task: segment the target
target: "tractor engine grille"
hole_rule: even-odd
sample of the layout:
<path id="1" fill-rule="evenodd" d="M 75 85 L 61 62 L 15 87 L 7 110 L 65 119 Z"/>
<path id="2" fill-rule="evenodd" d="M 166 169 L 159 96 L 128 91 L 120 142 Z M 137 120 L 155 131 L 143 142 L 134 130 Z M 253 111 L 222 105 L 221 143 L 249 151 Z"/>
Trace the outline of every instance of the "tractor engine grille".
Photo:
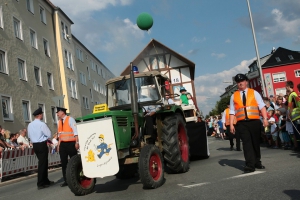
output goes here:
<path id="1" fill-rule="evenodd" d="M 118 126 L 128 127 L 127 126 L 128 123 L 126 122 L 128 121 L 127 117 L 116 117 L 116 119 Z"/>

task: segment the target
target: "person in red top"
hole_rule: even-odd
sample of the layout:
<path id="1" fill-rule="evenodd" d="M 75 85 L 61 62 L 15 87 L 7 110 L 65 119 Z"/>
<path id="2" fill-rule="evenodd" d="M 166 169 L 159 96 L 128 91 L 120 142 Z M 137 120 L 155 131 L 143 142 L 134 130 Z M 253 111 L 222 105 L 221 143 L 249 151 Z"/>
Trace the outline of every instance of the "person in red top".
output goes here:
<path id="1" fill-rule="evenodd" d="M 265 104 L 262 99 L 259 93 L 256 91 L 247 87 L 248 79 L 246 75 L 242 74 L 237 74 L 235 77 L 238 89 L 231 97 L 230 102 L 230 130 L 234 135 L 236 131 L 240 136 L 243 142 L 243 150 L 246 163 L 244 170 L 245 173 L 254 172 L 255 168 L 260 169 L 265 169 L 261 162 L 260 143 L 261 126 L 260 115 L 260 111 L 263 118 L 263 125 L 268 127 L 267 114 Z M 235 127 L 234 124 L 234 117 L 236 117 L 237 122 Z"/>
<path id="2" fill-rule="evenodd" d="M 67 109 L 59 107 L 57 107 L 57 112 L 56 112 L 59 119 L 58 126 L 59 141 L 57 147 L 57 151 L 59 152 L 61 160 L 62 168 L 62 172 L 64 180 L 64 182 L 59 186 L 63 187 L 68 185 L 66 181 L 66 168 L 68 163 L 68 159 L 72 157 L 77 154 L 77 150 L 79 149 L 79 145 L 78 136 L 75 119 L 71 117 L 66 115 L 66 111 Z"/>

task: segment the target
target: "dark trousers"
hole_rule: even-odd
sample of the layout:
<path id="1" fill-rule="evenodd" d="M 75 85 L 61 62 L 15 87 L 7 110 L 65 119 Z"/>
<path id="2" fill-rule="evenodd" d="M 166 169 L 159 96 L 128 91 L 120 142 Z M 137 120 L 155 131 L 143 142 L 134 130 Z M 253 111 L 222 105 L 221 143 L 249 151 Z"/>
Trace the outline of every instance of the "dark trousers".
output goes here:
<path id="1" fill-rule="evenodd" d="M 243 144 L 243 148 L 244 156 L 246 161 L 246 165 L 249 167 L 255 168 L 255 165 L 261 165 L 260 141 L 261 128 L 261 124 L 260 120 L 251 120 L 247 121 L 238 121 L 235 128 L 237 134 L 238 133 L 239 134 L 242 140 Z"/>
<path id="2" fill-rule="evenodd" d="M 240 147 L 240 134 L 237 132 L 234 133 L 236 134 L 232 134 L 230 131 L 230 125 L 227 125 L 226 128 L 226 134 L 228 135 L 230 143 L 230 146 L 233 147 L 234 145 L 233 139 L 236 138 L 236 147 L 239 151 Z"/>
<path id="3" fill-rule="evenodd" d="M 37 186 L 39 187 L 50 183 L 49 179 L 48 178 L 48 149 L 46 141 L 45 142 L 35 143 L 33 143 L 33 148 L 36 155 L 38 159 L 38 177 Z"/>
<path id="4" fill-rule="evenodd" d="M 156 121 L 155 115 L 151 116 L 145 116 L 146 125 L 145 123 L 146 129 L 146 133 L 149 135 L 151 135 L 151 139 L 155 141 L 153 142 L 155 142 L 157 136 L 155 132 L 154 133 L 154 129 L 155 119 Z"/>
<path id="5" fill-rule="evenodd" d="M 62 170 L 62 172 L 63 176 L 65 182 L 66 180 L 66 170 L 68 162 L 68 159 L 76 155 L 77 155 L 77 151 L 75 147 L 75 142 L 61 142 L 59 148 L 59 152 L 61 160 Z"/>

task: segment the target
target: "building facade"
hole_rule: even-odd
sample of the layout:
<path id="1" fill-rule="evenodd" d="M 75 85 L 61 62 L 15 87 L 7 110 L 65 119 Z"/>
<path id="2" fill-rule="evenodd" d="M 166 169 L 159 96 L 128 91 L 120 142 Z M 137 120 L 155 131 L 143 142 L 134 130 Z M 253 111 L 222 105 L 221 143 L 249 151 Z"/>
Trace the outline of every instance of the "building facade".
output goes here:
<path id="1" fill-rule="evenodd" d="M 181 86 L 185 87 L 185 88 L 194 98 L 196 106 L 197 105 L 195 93 L 194 81 L 195 65 L 194 63 L 161 43 L 154 39 L 152 39 L 148 44 L 132 62 L 134 66 L 137 66 L 140 72 L 155 71 L 153 70 L 159 71 L 167 76 L 171 80 L 170 89 L 170 93 L 179 95 L 174 98 L 175 103 L 179 104 L 180 98 L 180 93 L 179 91 Z M 130 72 L 130 66 L 129 64 L 121 74 L 122 75 L 128 75 Z"/>
<path id="2" fill-rule="evenodd" d="M 266 96 L 284 94 L 286 94 L 285 83 L 287 81 L 293 81 L 295 85 L 299 84 L 300 76 L 300 53 L 297 51 L 293 51 L 280 47 L 276 49 L 274 47 L 271 54 L 267 55 L 261 59 L 261 63 L 263 76 L 265 82 L 266 90 L 267 94 L 263 96 Z M 253 88 L 262 94 L 262 89 L 261 82 L 257 65 L 255 60 L 249 67 L 248 77 L 249 79 L 249 87 Z"/>
<path id="3" fill-rule="evenodd" d="M 56 106 L 64 106 L 73 117 L 78 117 L 92 112 L 92 103 L 97 103 L 104 102 L 105 96 L 105 91 L 98 95 L 92 93 L 96 99 L 90 98 L 84 101 L 83 96 L 90 97 L 87 88 L 80 85 L 80 72 L 83 71 L 82 66 L 85 66 L 85 73 L 89 65 L 87 60 L 78 59 L 76 47 L 80 46 L 86 56 L 93 59 L 102 66 L 104 73 L 108 75 L 104 77 L 98 76 L 92 78 L 101 85 L 102 91 L 104 90 L 105 80 L 114 76 L 79 40 L 72 35 L 71 31 L 72 21 L 62 10 L 54 5 L 48 0 L 10 0 L 10 1 L 0 1 L 0 96 L 2 104 L 0 118 L 0 125 L 12 132 L 16 132 L 22 128 L 26 127 L 33 119 L 32 113 L 39 107 L 43 108 L 45 121 L 53 133 L 57 130 Z M 91 109 L 85 109 L 88 102 Z M 87 80 L 89 89 L 91 85 Z"/>

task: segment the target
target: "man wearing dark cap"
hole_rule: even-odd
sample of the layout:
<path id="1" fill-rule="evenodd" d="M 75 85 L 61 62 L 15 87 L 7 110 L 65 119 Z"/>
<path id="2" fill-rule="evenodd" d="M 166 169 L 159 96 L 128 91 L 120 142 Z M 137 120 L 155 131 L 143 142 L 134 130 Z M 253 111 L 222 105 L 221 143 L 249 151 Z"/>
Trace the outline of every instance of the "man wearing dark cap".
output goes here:
<path id="1" fill-rule="evenodd" d="M 243 142 L 243 148 L 244 156 L 246 161 L 246 165 L 244 168 L 245 173 L 253 172 L 257 169 L 265 169 L 261 162 L 260 143 L 261 126 L 260 115 L 260 111 L 263 118 L 263 124 L 265 127 L 268 126 L 267 114 L 264 102 L 263 102 L 262 98 L 258 92 L 252 89 L 247 87 L 248 79 L 246 75 L 242 74 L 237 74 L 235 77 L 236 84 L 237 82 L 238 90 L 231 96 L 230 103 L 230 130 L 234 135 L 236 131 L 240 136 Z M 235 127 L 234 124 L 234 117 L 236 117 L 237 122 Z"/>
<path id="2" fill-rule="evenodd" d="M 54 184 L 54 182 L 53 181 L 49 181 L 48 176 L 48 152 L 47 141 L 51 136 L 51 132 L 47 125 L 42 121 L 43 117 L 43 112 L 41 107 L 38 108 L 38 109 L 33 112 L 33 114 L 35 118 L 35 120 L 28 124 L 28 135 L 30 139 L 31 143 L 32 141 L 34 151 L 38 159 L 38 180 L 37 185 L 38 189 L 43 189 L 50 186 Z"/>
<path id="3" fill-rule="evenodd" d="M 75 119 L 71 117 L 66 115 L 66 111 L 67 109 L 61 107 L 57 107 L 57 112 L 56 112 L 59 119 L 58 126 L 59 142 L 57 147 L 60 155 L 62 167 L 62 172 L 64 180 L 64 182 L 59 186 L 64 187 L 68 185 L 66 179 L 66 169 L 68 162 L 68 157 L 70 158 L 76 155 L 77 155 L 77 151 L 79 148 L 78 134 Z"/>

